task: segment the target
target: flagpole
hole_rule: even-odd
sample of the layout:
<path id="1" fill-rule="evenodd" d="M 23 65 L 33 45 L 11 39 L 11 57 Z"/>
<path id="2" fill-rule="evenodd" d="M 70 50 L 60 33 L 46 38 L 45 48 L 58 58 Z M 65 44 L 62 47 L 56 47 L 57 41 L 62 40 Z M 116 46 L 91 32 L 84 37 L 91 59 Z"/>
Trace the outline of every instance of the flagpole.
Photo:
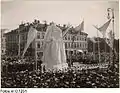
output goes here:
<path id="1" fill-rule="evenodd" d="M 105 52 L 104 56 L 105 58 L 105 63 L 106 61 L 106 52 L 107 54 L 106 49 L 106 38 L 104 34 L 103 39 L 105 40 L 104 44 Z"/>
<path id="2" fill-rule="evenodd" d="M 112 20 L 113 18 L 112 23 L 113 31 L 113 66 L 115 64 L 115 60 L 114 59 L 115 59 L 114 48 L 114 39 L 115 35 L 114 28 L 114 9 L 112 9 Z"/>
<path id="3" fill-rule="evenodd" d="M 20 59 L 20 47 L 21 49 L 20 45 L 20 41 L 21 43 L 20 38 L 20 27 L 18 31 L 19 36 L 19 40 L 18 43 L 19 41 L 18 46 L 18 56 Z"/>
<path id="4" fill-rule="evenodd" d="M 93 41 L 93 58 L 95 61 L 95 43 Z"/>
<path id="5" fill-rule="evenodd" d="M 70 57 L 70 68 L 72 65 L 72 50 L 71 48 Z M 73 45 L 75 36 L 73 36 L 72 39 L 71 47 L 73 48 Z"/>
<path id="6" fill-rule="evenodd" d="M 99 64 L 101 62 L 101 58 L 100 51 L 99 39 L 99 36 L 98 31 L 97 29 L 97 33 L 98 43 L 98 50 L 99 60 Z"/>
<path id="7" fill-rule="evenodd" d="M 114 40 L 115 36 L 114 32 L 115 34 L 114 29 L 114 9 L 110 8 L 107 9 L 108 13 L 108 19 L 110 19 L 110 10 L 112 13 L 112 31 L 113 35 L 112 39 L 113 37 L 112 45 L 113 43 L 112 47 L 113 47 L 112 53 L 113 53 L 112 59 L 113 63 L 112 61 L 114 67 L 115 60 L 113 59 L 115 59 L 114 48 Z"/>
<path id="8" fill-rule="evenodd" d="M 36 37 L 35 38 L 35 69 L 37 72 L 37 48 Z"/>

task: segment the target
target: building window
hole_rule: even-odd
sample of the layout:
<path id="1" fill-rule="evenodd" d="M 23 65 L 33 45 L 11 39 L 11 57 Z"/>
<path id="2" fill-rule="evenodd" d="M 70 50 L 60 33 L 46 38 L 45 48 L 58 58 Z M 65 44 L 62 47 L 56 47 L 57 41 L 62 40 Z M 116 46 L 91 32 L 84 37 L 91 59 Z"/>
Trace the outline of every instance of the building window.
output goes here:
<path id="1" fill-rule="evenodd" d="M 9 41 L 11 41 L 11 36 L 9 36 Z"/>
<path id="2" fill-rule="evenodd" d="M 81 36 L 80 35 L 79 40 L 81 40 Z"/>
<path id="3" fill-rule="evenodd" d="M 74 44 L 73 42 L 72 48 L 74 48 Z"/>
<path id="4" fill-rule="evenodd" d="M 65 40 L 67 40 L 67 36 L 65 34 Z"/>
<path id="5" fill-rule="evenodd" d="M 71 49 L 72 47 L 72 42 L 71 44 Z"/>
<path id="6" fill-rule="evenodd" d="M 77 43 L 77 48 L 79 48 L 79 43 Z"/>
<path id="7" fill-rule="evenodd" d="M 42 39 L 44 39 L 44 34 L 46 33 L 42 33 Z"/>
<path id="8" fill-rule="evenodd" d="M 67 48 L 67 42 L 65 43 L 66 45 L 65 44 L 66 47 L 64 48 Z"/>
<path id="9" fill-rule="evenodd" d="M 67 43 L 67 48 L 69 48 L 68 41 Z"/>
<path id="10" fill-rule="evenodd" d="M 43 45 L 43 40 L 42 42 L 42 47 Z"/>
<path id="11" fill-rule="evenodd" d="M 77 48 L 77 43 L 75 43 L 75 48 Z"/>
<path id="12" fill-rule="evenodd" d="M 84 41 L 84 37 L 82 37 L 83 42 Z"/>
<path id="13" fill-rule="evenodd" d="M 70 40 L 70 35 L 68 35 L 68 40 Z"/>
<path id="14" fill-rule="evenodd" d="M 85 41 L 85 37 L 83 37 L 84 42 Z"/>
<path id="15" fill-rule="evenodd" d="M 2 50 L 2 53 L 4 53 L 4 50 Z"/>
<path id="16" fill-rule="evenodd" d="M 40 48 L 40 43 L 37 43 L 37 48 Z"/>
<path id="17" fill-rule="evenodd" d="M 71 40 L 71 35 L 69 33 L 69 40 Z"/>
<path id="18" fill-rule="evenodd" d="M 84 48 L 86 48 L 86 42 L 84 45 Z"/>
<path id="19" fill-rule="evenodd" d="M 79 40 L 78 36 L 77 35 L 77 40 Z"/>
<path id="20" fill-rule="evenodd" d="M 77 36 L 75 36 L 75 42 L 77 40 Z"/>
<path id="21" fill-rule="evenodd" d="M 27 40 L 27 33 L 25 36 L 25 40 Z"/>
<path id="22" fill-rule="evenodd" d="M 79 43 L 80 49 L 81 47 L 81 43 Z"/>
<path id="23" fill-rule="evenodd" d="M 67 43 L 65 43 L 65 48 L 67 48 Z"/>
<path id="24" fill-rule="evenodd" d="M 3 42 L 3 39 L 1 39 L 1 42 Z"/>
<path id="25" fill-rule="evenodd" d="M 71 47 L 71 42 L 70 44 L 70 49 Z"/>
<path id="26" fill-rule="evenodd" d="M 68 43 L 68 48 L 70 48 L 70 43 Z"/>
<path id="27" fill-rule="evenodd" d="M 85 48 L 87 48 L 87 42 L 85 45 Z"/>
<path id="28" fill-rule="evenodd" d="M 83 43 L 81 43 L 81 48 L 83 48 Z"/>
<path id="29" fill-rule="evenodd" d="M 24 34 L 22 34 L 22 40 L 26 39 L 24 38 Z"/>
<path id="30" fill-rule="evenodd" d="M 37 34 L 37 39 L 40 39 L 40 34 Z"/>
<path id="31" fill-rule="evenodd" d="M 82 41 L 82 37 L 80 37 L 81 42 Z"/>

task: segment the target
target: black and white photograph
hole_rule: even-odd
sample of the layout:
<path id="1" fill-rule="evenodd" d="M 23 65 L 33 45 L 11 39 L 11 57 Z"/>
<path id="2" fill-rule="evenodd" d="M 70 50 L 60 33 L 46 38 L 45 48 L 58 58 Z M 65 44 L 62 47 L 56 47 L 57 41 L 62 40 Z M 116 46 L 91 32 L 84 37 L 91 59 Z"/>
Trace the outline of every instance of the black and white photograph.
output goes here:
<path id="1" fill-rule="evenodd" d="M 1 65 L 0 69 L 1 73 L 1 88 L 40 88 L 75 88 L 79 89 L 84 88 L 119 88 L 119 26 L 119 0 L 56 0 L 58 1 L 52 0 L 1 0 L 1 43 L 1 52 Z"/>

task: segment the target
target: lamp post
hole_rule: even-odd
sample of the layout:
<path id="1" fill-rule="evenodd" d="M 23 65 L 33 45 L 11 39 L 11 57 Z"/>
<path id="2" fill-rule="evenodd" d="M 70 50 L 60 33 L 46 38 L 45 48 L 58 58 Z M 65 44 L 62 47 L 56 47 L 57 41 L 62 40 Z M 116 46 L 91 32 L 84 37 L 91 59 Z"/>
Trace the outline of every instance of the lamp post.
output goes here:
<path id="1" fill-rule="evenodd" d="M 113 52 L 112 60 L 113 62 L 112 61 L 114 67 L 114 57 L 115 59 L 114 50 L 114 32 L 115 34 L 114 29 L 114 9 L 112 8 L 108 8 L 107 10 L 108 14 L 107 18 L 112 20 L 112 36 L 113 34 L 112 39 L 112 54 Z M 110 15 L 111 12 L 111 17 Z"/>

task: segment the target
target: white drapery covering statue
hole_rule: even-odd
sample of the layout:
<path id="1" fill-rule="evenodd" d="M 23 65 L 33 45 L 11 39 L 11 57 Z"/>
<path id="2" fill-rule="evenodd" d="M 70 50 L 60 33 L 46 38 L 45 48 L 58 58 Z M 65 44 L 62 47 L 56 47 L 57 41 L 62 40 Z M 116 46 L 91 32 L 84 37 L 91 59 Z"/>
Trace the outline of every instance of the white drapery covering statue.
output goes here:
<path id="1" fill-rule="evenodd" d="M 43 52 L 43 63 L 47 64 L 46 65 L 46 69 L 53 69 L 58 68 L 56 69 L 61 69 L 65 67 L 67 67 L 66 58 L 65 49 L 64 42 L 62 38 L 62 30 L 59 28 L 53 23 L 49 26 L 47 27 L 49 28 L 47 28 L 44 40 L 44 44 L 43 49 L 44 47 Z"/>

